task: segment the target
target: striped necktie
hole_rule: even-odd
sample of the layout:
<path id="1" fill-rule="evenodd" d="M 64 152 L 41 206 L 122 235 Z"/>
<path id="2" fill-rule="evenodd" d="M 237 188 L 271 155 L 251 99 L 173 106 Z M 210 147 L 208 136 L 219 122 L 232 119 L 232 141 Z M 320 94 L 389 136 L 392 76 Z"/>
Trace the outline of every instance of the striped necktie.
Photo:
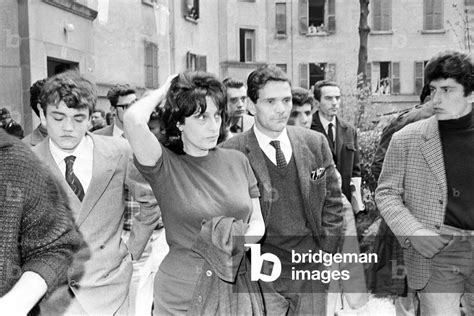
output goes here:
<path id="1" fill-rule="evenodd" d="M 66 164 L 65 178 L 67 182 L 73 191 L 79 199 L 82 203 L 82 201 L 84 197 L 84 191 L 82 186 L 79 180 L 75 174 L 74 175 L 73 166 L 76 157 L 72 155 L 68 156 L 64 159 Z"/>

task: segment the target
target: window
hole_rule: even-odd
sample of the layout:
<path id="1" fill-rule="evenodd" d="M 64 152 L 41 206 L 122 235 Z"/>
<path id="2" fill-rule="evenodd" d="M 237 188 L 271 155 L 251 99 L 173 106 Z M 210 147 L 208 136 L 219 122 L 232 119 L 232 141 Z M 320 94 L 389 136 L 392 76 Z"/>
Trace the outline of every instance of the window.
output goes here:
<path id="1" fill-rule="evenodd" d="M 373 0 L 373 22 L 372 29 L 375 31 L 391 31 L 392 25 L 391 27 L 391 22 L 392 0 Z"/>
<path id="2" fill-rule="evenodd" d="M 158 48 L 156 44 L 148 42 L 145 42 L 145 86 L 147 88 L 158 88 Z"/>
<path id="3" fill-rule="evenodd" d="M 415 87 L 414 92 L 416 95 L 420 95 L 422 91 L 424 84 L 424 69 L 428 61 L 415 61 L 415 72 L 414 70 L 415 76 Z"/>
<path id="4" fill-rule="evenodd" d="M 443 0 L 424 0 L 424 23 L 423 30 L 443 30 Z"/>
<path id="5" fill-rule="evenodd" d="M 183 2 L 183 9 L 184 17 L 195 21 L 199 19 L 199 0 L 182 0 Z"/>
<path id="6" fill-rule="evenodd" d="M 299 0 L 299 14 L 300 34 L 315 35 L 321 34 L 334 33 L 336 28 L 335 13 L 335 0 Z"/>
<path id="7" fill-rule="evenodd" d="M 200 55 L 189 52 L 187 52 L 186 57 L 186 68 L 187 70 L 200 71 L 207 71 L 207 57 L 204 55 Z"/>
<path id="8" fill-rule="evenodd" d="M 286 7 L 286 3 L 276 3 L 276 34 L 279 35 L 286 35 L 287 33 L 287 26 Z"/>
<path id="9" fill-rule="evenodd" d="M 287 73 L 287 64 L 276 64 L 276 66 L 280 68 L 286 73 Z"/>
<path id="10" fill-rule="evenodd" d="M 317 82 L 326 79 L 331 80 L 335 80 L 336 72 L 336 64 L 330 63 L 311 63 L 307 64 L 300 64 L 299 68 L 300 70 L 300 87 L 308 89 L 311 87 Z"/>
<path id="11" fill-rule="evenodd" d="M 79 63 L 50 57 L 47 57 L 47 77 L 50 77 L 68 70 L 75 70 L 79 71 Z"/>
<path id="12" fill-rule="evenodd" d="M 387 95 L 400 93 L 400 62 L 374 62 L 372 65 L 372 72 L 370 75 L 370 79 L 374 78 L 376 80 L 372 80 L 372 90 L 374 94 Z"/>
<path id="13" fill-rule="evenodd" d="M 249 29 L 243 29 L 243 28 L 239 30 L 240 55 L 240 62 L 254 62 L 255 60 L 255 30 Z"/>

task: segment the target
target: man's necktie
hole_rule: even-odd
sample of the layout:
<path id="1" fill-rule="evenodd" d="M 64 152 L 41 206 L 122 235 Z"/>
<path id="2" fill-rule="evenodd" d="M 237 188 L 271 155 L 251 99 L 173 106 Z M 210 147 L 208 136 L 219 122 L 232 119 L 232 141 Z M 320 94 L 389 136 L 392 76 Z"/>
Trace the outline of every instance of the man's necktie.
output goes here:
<path id="1" fill-rule="evenodd" d="M 328 133 L 327 133 L 329 145 L 332 151 L 336 150 L 335 149 L 334 138 L 333 129 L 333 125 L 334 124 L 330 123 L 328 125 Z"/>
<path id="2" fill-rule="evenodd" d="M 72 156 L 68 156 L 64 159 L 66 164 L 65 178 L 67 182 L 73 191 L 79 199 L 82 203 L 82 201 L 84 197 L 84 191 L 82 186 L 79 180 L 73 171 L 73 165 L 76 158 L 75 156 L 71 155 Z"/>
<path id="3" fill-rule="evenodd" d="M 281 149 L 280 145 L 280 141 L 275 140 L 270 142 L 270 145 L 274 147 L 276 151 L 276 155 L 277 167 L 280 168 L 285 168 L 287 164 L 285 157 Z"/>

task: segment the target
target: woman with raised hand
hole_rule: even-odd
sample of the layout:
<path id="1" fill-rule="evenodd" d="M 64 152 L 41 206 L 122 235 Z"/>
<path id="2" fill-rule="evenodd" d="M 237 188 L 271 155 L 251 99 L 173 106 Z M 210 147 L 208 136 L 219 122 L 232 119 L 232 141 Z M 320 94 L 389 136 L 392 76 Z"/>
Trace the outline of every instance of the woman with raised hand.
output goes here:
<path id="1" fill-rule="evenodd" d="M 124 117 L 125 132 L 133 150 L 137 167 L 150 184 L 160 205 L 170 251 L 163 261 L 155 280 L 155 314 L 180 314 L 188 312 L 240 313 L 245 312 L 260 313 L 261 302 L 253 290 L 245 293 L 251 296 L 242 301 L 239 293 L 239 305 L 227 301 L 219 306 L 219 300 L 223 294 L 218 281 L 206 282 L 205 278 L 220 276 L 228 290 L 235 290 L 235 286 L 244 284 L 238 280 L 236 270 L 246 262 L 244 243 L 256 243 L 264 234 L 264 224 L 260 209 L 257 181 L 246 157 L 239 152 L 215 147 L 225 131 L 226 107 L 225 87 L 211 74 L 200 72 L 185 72 L 169 78 L 164 85 L 136 102 L 127 112 Z M 152 111 L 164 101 L 162 118 L 165 132 L 163 143 L 159 142 L 147 125 Z M 246 306 L 240 302 L 248 302 L 251 306 Z M 244 238 L 230 238 L 240 236 Z"/>

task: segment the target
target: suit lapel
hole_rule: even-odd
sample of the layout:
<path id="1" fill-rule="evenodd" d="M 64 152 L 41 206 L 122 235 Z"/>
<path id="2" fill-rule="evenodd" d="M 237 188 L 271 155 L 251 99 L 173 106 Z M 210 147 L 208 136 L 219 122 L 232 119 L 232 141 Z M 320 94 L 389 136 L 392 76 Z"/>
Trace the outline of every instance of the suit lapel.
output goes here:
<path id="1" fill-rule="evenodd" d="M 287 128 L 290 141 L 292 148 L 295 163 L 300 184 L 300 189 L 302 194 L 306 215 L 310 215 L 309 207 L 310 181 L 310 171 L 311 173 L 309 162 L 310 152 L 304 141 L 299 140 L 297 133 L 291 128 Z"/>
<path id="2" fill-rule="evenodd" d="M 347 126 L 339 120 L 336 117 L 336 133 L 335 140 L 336 138 L 335 148 L 336 146 L 335 155 L 338 167 L 341 168 L 342 162 L 341 164 L 341 159 L 337 159 L 341 157 L 341 155 L 343 144 L 343 137 L 346 133 Z"/>
<path id="3" fill-rule="evenodd" d="M 317 111 L 313 116 L 313 120 L 311 128 L 312 129 L 321 133 L 325 135 L 327 140 L 328 138 L 328 137 L 323 125 L 322 124 L 319 117 L 319 111 Z M 336 157 L 337 148 L 338 134 L 340 134 L 337 130 L 339 124 L 336 124 L 336 137 L 335 135 L 336 141 L 336 152 L 334 148 L 330 148 L 334 158 L 335 157 Z"/>
<path id="4" fill-rule="evenodd" d="M 441 141 L 438 126 L 438 122 L 435 116 L 433 116 L 426 121 L 423 127 L 422 135 L 424 135 L 424 142 L 420 146 L 421 151 L 427 163 L 435 177 L 439 186 L 440 186 L 441 192 L 447 192 L 447 184 Z"/>
<path id="5" fill-rule="evenodd" d="M 245 132 L 244 144 L 246 145 L 247 157 L 256 176 L 260 183 L 263 188 L 263 192 L 260 192 L 261 196 L 262 213 L 265 219 L 267 217 L 271 207 L 272 195 L 271 182 L 267 166 L 266 165 L 264 154 L 259 145 L 253 129 L 253 128 Z"/>
<path id="6" fill-rule="evenodd" d="M 93 136 L 89 134 L 92 138 L 94 143 L 92 178 L 87 191 L 84 197 L 81 212 L 77 221 L 78 227 L 82 224 L 89 214 L 106 189 L 113 175 L 119 161 L 122 156 L 121 154 L 115 155 L 109 150 L 109 147 L 101 138 Z"/>

